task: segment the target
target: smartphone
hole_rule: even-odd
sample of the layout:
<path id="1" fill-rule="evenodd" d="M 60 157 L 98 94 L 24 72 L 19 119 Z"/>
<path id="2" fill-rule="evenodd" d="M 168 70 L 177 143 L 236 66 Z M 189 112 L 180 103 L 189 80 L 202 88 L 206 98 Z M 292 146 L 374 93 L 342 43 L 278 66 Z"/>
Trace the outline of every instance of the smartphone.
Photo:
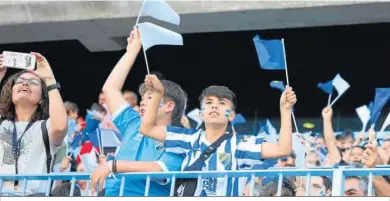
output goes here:
<path id="1" fill-rule="evenodd" d="M 3 66 L 4 66 L 8 68 L 14 68 L 28 70 L 34 70 L 36 66 L 36 56 L 31 54 L 15 52 L 7 51 L 3 51 L 3 61 L 4 59 Z"/>

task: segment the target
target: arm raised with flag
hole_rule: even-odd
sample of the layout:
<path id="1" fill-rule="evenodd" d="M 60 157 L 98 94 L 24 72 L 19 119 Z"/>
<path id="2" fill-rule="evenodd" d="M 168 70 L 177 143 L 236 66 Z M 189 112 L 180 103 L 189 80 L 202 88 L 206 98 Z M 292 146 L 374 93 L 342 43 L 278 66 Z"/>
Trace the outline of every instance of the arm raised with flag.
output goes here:
<path id="1" fill-rule="evenodd" d="M 341 160 L 341 155 L 339 151 L 337 146 L 336 139 L 334 136 L 334 133 L 332 123 L 332 119 L 333 111 L 331 107 L 326 107 L 322 112 L 323 120 L 324 132 L 324 136 L 325 140 L 329 153 L 331 156 L 330 162 L 333 166 L 335 163 L 339 163 Z"/>
<path id="2" fill-rule="evenodd" d="M 138 29 L 134 28 L 130 35 L 127 39 L 128 43 L 126 50 L 126 52 L 119 61 L 116 65 L 107 79 L 104 85 L 102 90 L 106 97 L 109 112 L 112 114 L 119 110 L 122 105 L 126 103 L 121 92 L 125 81 L 136 59 L 136 58 L 140 51 L 141 47 L 141 41 Z"/>
<path id="3" fill-rule="evenodd" d="M 292 118 L 291 120 L 292 112 L 292 106 L 296 103 L 297 99 L 295 94 L 291 87 L 287 87 L 281 96 L 280 101 L 281 123 L 280 134 L 280 138 L 278 144 L 272 143 L 263 143 L 261 151 L 262 158 L 276 158 L 284 156 L 291 154 L 292 148 Z"/>

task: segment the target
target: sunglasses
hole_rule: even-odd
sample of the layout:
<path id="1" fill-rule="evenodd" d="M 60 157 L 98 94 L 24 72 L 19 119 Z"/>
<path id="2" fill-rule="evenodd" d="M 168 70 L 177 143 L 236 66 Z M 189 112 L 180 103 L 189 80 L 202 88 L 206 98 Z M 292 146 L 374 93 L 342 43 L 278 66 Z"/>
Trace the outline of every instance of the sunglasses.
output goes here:
<path id="1" fill-rule="evenodd" d="M 14 85 L 18 84 L 22 84 L 27 83 L 29 85 L 35 86 L 39 86 L 41 85 L 41 81 L 35 78 L 26 79 L 26 78 L 19 77 L 14 80 Z"/>

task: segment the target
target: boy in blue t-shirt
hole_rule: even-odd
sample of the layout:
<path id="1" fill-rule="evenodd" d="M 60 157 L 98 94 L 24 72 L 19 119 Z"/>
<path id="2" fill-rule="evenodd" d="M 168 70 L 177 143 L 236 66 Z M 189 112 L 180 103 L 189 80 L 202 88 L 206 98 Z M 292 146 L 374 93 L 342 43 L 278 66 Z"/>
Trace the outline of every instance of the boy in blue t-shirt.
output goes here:
<path id="1" fill-rule="evenodd" d="M 102 164 L 91 174 L 92 186 L 94 189 L 99 182 L 100 191 L 105 180 L 114 169 L 117 172 L 132 172 L 169 171 L 179 171 L 183 157 L 174 153 L 164 152 L 164 144 L 141 134 L 139 130 L 140 124 L 149 104 L 152 92 L 144 84 L 140 86 L 139 92 L 142 97 L 140 104 L 140 112 L 135 111 L 125 100 L 122 95 L 122 88 L 125 82 L 127 76 L 141 48 L 141 42 L 138 30 L 135 28 L 128 39 L 128 44 L 126 52 L 112 71 L 103 88 L 103 93 L 105 94 L 109 113 L 112 113 L 112 121 L 119 130 L 122 135 L 122 143 L 114 161 L 110 161 Z M 164 79 L 163 84 L 167 89 L 164 94 L 164 99 L 158 109 L 158 117 L 155 122 L 160 125 L 169 125 L 174 120 L 181 117 L 185 109 L 187 98 L 186 94 L 177 84 Z M 124 196 L 143 196 L 145 191 L 146 179 L 126 177 L 124 187 Z M 170 185 L 163 185 L 159 182 L 152 181 L 150 184 L 149 196 L 164 196 L 169 195 L 170 189 Z M 116 180 L 107 180 L 105 188 L 105 196 L 118 196 L 120 191 L 121 179 Z M 156 161 L 160 162 L 144 162 L 147 161 Z M 112 167 L 115 163 L 115 168 Z"/>

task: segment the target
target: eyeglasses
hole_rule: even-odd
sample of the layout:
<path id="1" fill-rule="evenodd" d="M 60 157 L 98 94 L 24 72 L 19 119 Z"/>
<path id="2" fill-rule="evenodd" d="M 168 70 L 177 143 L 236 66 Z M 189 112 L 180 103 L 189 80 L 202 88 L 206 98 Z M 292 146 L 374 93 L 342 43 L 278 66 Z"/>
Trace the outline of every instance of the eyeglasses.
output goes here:
<path id="1" fill-rule="evenodd" d="M 41 84 L 40 80 L 39 80 L 35 78 L 28 79 L 20 77 L 16 78 L 14 81 L 14 85 L 19 84 L 24 84 L 25 82 L 29 85 L 36 86 L 40 86 Z"/>

